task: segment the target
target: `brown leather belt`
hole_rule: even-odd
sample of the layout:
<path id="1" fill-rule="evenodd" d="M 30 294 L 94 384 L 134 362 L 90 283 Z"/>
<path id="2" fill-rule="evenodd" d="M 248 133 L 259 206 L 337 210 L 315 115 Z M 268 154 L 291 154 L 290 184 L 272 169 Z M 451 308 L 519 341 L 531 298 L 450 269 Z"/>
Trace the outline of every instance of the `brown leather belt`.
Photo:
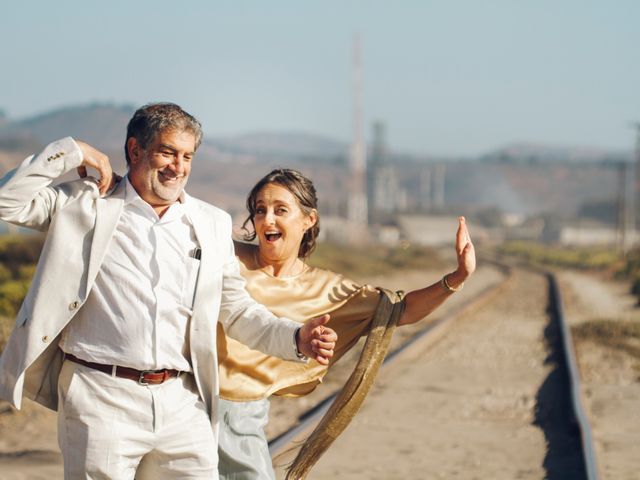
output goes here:
<path id="1" fill-rule="evenodd" d="M 132 380 L 137 382 L 142 385 L 152 385 L 161 384 L 167 380 L 178 376 L 181 372 L 177 370 L 168 369 L 158 370 L 137 370 L 129 367 L 115 366 L 115 372 L 115 376 Z M 65 353 L 65 358 L 79 364 L 101 371 L 110 375 L 113 375 L 114 366 L 86 361 L 78 358 L 71 354 Z"/>

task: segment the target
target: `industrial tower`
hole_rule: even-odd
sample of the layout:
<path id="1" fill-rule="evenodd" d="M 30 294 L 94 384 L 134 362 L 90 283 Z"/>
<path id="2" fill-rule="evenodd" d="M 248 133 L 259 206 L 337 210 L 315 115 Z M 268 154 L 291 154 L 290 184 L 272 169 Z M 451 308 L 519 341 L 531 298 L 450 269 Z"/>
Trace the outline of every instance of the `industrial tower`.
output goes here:
<path id="1" fill-rule="evenodd" d="M 368 219 L 366 169 L 366 148 L 363 135 L 362 108 L 361 100 L 362 88 L 362 76 L 360 40 L 357 34 L 353 40 L 352 66 L 353 124 L 353 134 L 349 159 L 349 179 L 348 184 L 349 188 L 347 204 L 347 216 L 355 231 L 366 226 Z"/>

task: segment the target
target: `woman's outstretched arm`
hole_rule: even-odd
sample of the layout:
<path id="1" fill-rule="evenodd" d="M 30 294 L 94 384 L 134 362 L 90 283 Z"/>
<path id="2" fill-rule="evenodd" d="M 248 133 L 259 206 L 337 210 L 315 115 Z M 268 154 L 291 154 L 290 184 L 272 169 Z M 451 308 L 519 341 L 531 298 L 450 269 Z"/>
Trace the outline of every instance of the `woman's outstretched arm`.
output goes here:
<path id="1" fill-rule="evenodd" d="M 464 217 L 459 217 L 459 224 L 456 236 L 456 250 L 458 266 L 455 271 L 446 275 L 444 279 L 422 289 L 412 291 L 407 294 L 405 299 L 406 305 L 403 315 L 397 325 L 403 325 L 415 323 L 428 315 L 446 300 L 454 291 L 458 290 L 475 270 L 476 266 L 475 250 L 470 238 Z"/>

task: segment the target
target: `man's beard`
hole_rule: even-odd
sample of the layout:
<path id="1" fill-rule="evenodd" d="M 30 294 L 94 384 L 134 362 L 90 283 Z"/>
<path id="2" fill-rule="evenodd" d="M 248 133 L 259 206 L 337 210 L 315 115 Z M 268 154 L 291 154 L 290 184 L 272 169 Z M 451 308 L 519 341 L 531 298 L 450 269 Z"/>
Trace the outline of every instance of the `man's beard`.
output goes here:
<path id="1" fill-rule="evenodd" d="M 177 201 L 179 198 L 186 184 L 188 177 L 186 176 L 182 177 L 180 180 L 173 185 L 169 186 L 163 184 L 158 177 L 159 173 L 151 178 L 151 188 L 155 195 L 163 200 L 168 201 Z"/>

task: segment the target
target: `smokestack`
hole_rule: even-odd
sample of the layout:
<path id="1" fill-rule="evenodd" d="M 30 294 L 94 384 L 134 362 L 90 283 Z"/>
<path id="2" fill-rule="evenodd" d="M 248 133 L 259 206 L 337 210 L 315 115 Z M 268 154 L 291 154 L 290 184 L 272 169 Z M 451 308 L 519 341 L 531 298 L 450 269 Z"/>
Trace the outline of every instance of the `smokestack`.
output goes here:
<path id="1" fill-rule="evenodd" d="M 360 41 L 359 35 L 355 35 L 353 40 L 352 67 L 353 82 L 352 86 L 353 104 L 353 134 L 350 155 L 349 167 L 350 171 L 349 192 L 347 209 L 348 213 L 348 218 L 355 228 L 360 227 L 367 224 L 366 168 L 366 149 L 364 141 L 361 100 L 362 88 L 362 75 Z"/>
<path id="2" fill-rule="evenodd" d="M 433 171 L 432 179 L 433 183 L 432 188 L 432 206 L 437 209 L 443 208 L 445 204 L 445 185 L 446 167 L 444 163 L 439 163 L 434 166 Z"/>

